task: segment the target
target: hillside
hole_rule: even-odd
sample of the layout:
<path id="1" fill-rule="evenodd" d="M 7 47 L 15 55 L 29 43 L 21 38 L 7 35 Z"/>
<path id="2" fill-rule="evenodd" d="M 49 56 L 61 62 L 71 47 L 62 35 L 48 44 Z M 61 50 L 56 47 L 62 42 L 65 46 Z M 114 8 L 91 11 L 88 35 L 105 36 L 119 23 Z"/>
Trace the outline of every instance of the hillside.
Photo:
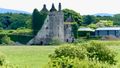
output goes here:
<path id="1" fill-rule="evenodd" d="M 31 13 L 24 11 L 16 10 L 10 9 L 0 8 L 0 13 L 22 13 L 27 14 L 31 14 Z"/>
<path id="2" fill-rule="evenodd" d="M 103 13 L 98 13 L 94 14 L 94 16 L 113 16 L 115 14 Z"/>

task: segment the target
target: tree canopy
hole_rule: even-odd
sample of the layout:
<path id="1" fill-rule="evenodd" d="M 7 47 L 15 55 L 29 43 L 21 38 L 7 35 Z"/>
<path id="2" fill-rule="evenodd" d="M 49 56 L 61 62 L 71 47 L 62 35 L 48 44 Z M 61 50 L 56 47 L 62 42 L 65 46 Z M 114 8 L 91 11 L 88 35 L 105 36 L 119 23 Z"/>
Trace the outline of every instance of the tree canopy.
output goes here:
<path id="1" fill-rule="evenodd" d="M 82 19 L 82 17 L 79 12 L 78 14 L 76 11 L 68 9 L 64 9 L 62 10 L 64 13 L 64 21 L 66 21 L 66 20 L 69 16 L 73 16 L 71 17 L 75 20 L 72 22 L 77 22 L 80 26 Z"/>
<path id="2" fill-rule="evenodd" d="M 0 14 L 0 29 L 11 29 L 24 28 L 22 27 L 27 28 L 31 28 L 31 25 L 27 25 L 31 23 L 31 15 L 27 14 L 22 14 L 10 13 L 6 13 L 4 14 Z"/>
<path id="3" fill-rule="evenodd" d="M 83 20 L 82 24 L 85 25 L 94 24 L 92 23 L 97 23 L 98 21 L 97 17 L 90 15 L 85 15 L 84 17 L 83 15 Z"/>

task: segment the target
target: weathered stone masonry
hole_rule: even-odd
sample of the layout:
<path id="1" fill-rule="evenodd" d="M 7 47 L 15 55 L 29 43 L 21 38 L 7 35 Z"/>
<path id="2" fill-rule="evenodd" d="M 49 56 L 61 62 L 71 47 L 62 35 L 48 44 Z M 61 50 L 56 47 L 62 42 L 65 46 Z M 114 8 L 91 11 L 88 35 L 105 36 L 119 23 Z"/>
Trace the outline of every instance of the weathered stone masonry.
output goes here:
<path id="1" fill-rule="evenodd" d="M 28 44 L 42 44 L 40 45 L 44 44 L 48 44 L 52 42 L 54 40 L 61 41 L 59 42 L 64 42 L 66 40 L 65 37 L 66 39 L 65 35 L 66 37 L 65 33 L 64 29 L 65 31 L 64 26 L 64 15 L 62 11 L 61 10 L 61 3 L 59 3 L 58 10 L 59 11 L 56 10 L 54 4 L 52 4 L 52 8 L 50 10 L 46 19 L 45 20 L 43 25 L 41 29 L 38 33 L 33 39 L 28 42 Z M 43 9 L 46 9 L 46 5 L 45 4 Z M 72 27 L 67 27 L 70 28 Z M 68 36 L 67 38 L 69 39 Z"/>

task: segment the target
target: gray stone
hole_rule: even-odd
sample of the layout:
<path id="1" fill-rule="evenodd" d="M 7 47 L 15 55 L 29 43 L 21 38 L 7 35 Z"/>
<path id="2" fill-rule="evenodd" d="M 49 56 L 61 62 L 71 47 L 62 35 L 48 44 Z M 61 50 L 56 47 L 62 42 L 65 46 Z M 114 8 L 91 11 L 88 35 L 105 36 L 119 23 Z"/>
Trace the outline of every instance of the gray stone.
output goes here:
<path id="1" fill-rule="evenodd" d="M 59 42 L 64 42 L 66 39 L 65 38 L 71 39 L 72 37 L 71 38 L 71 33 L 72 29 L 71 31 L 71 25 L 67 25 L 70 27 L 66 27 L 64 30 L 65 25 L 64 24 L 64 15 L 62 11 L 61 10 L 61 3 L 59 3 L 59 7 L 58 10 L 60 11 L 56 11 L 54 6 L 52 3 L 52 6 L 51 10 L 48 15 L 44 22 L 44 23 L 41 29 L 34 38 L 27 43 L 27 44 L 32 45 L 30 44 L 38 45 L 49 44 L 54 40 L 61 41 Z M 66 32 L 70 32 L 69 33 L 65 34 Z"/>

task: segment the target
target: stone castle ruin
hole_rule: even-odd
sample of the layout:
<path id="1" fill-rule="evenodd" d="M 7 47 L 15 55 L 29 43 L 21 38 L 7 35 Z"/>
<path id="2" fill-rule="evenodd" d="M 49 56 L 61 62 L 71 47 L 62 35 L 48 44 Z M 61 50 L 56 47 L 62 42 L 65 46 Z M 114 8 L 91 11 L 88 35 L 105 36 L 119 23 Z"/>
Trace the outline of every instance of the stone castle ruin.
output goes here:
<path id="1" fill-rule="evenodd" d="M 29 45 L 34 44 L 34 45 L 38 45 L 49 44 L 54 41 L 58 41 L 62 43 L 63 42 L 73 42 L 74 40 L 74 38 L 72 36 L 72 29 L 70 24 L 65 24 L 64 21 L 64 14 L 61 9 L 61 3 L 59 3 L 58 10 L 58 12 L 56 9 L 53 3 L 52 6 L 52 7 L 49 12 L 46 19 L 45 19 L 44 23 L 42 27 L 34 38 L 28 42 Z M 46 9 L 46 5 L 44 5 L 43 9 Z M 69 20 L 66 22 L 71 22 Z M 69 17 L 68 19 L 70 19 Z"/>

